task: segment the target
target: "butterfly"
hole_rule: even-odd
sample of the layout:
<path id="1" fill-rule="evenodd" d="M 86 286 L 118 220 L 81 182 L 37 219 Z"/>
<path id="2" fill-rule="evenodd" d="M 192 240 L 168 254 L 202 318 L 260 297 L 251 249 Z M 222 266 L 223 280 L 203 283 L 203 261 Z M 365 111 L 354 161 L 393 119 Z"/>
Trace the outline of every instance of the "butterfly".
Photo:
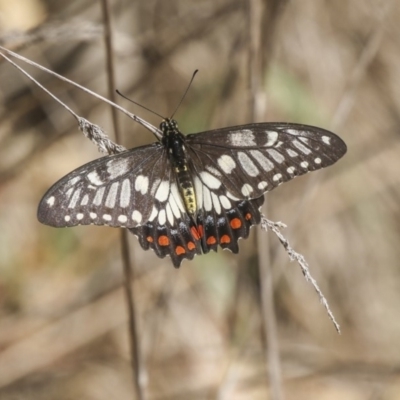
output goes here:
<path id="1" fill-rule="evenodd" d="M 55 227 L 67 227 L 92 224 L 126 228 L 138 238 L 142 249 L 153 249 L 158 257 L 170 256 L 174 266 L 179 267 L 183 259 L 192 259 L 197 254 L 207 253 L 220 247 L 238 253 L 238 238 L 247 238 L 251 227 L 261 222 L 260 208 L 264 200 L 264 194 L 281 184 L 303 174 L 332 165 L 346 153 L 346 145 L 336 134 L 320 128 L 292 123 L 260 123 L 236 126 L 185 135 L 180 132 L 177 122 L 171 118 L 165 118 L 159 128 L 151 127 L 159 142 L 100 158 L 84 165 L 62 178 L 49 189 L 40 202 L 38 210 L 39 222 Z"/>

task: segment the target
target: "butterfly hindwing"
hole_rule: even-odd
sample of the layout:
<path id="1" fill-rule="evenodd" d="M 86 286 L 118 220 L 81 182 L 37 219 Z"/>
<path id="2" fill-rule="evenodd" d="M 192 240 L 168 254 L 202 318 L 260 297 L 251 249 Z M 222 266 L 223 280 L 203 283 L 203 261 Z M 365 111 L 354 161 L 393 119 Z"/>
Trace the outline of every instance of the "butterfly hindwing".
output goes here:
<path id="1" fill-rule="evenodd" d="M 262 195 L 260 198 L 251 200 L 243 200 L 232 202 L 231 206 L 227 209 L 221 207 L 219 215 L 214 208 L 212 212 L 200 211 L 197 220 L 197 224 L 201 233 L 203 253 L 207 253 L 211 250 L 217 251 L 218 246 L 224 249 L 228 249 L 236 254 L 239 250 L 238 241 L 241 238 L 248 238 L 251 226 L 260 223 L 261 216 L 259 210 L 265 198 Z"/>
<path id="2" fill-rule="evenodd" d="M 129 230 L 138 237 L 140 244 L 145 251 L 150 248 L 155 251 L 158 257 L 163 258 L 169 254 L 175 267 L 179 267 L 183 259 L 193 259 L 194 255 L 202 253 L 200 238 L 197 228 L 194 223 L 187 214 L 183 214 L 181 219 L 174 220 L 172 225 L 169 221 L 162 225 L 157 222 L 148 222 L 141 226 Z"/>
<path id="3" fill-rule="evenodd" d="M 249 234 L 251 226 L 258 224 L 261 218 L 259 209 L 264 200 L 263 196 L 257 199 L 233 202 L 229 210 L 221 210 L 220 214 L 216 213 L 214 209 L 210 212 L 200 210 L 195 224 L 187 214 L 182 214 L 182 218 L 174 221 L 167 221 L 162 226 L 157 221 L 149 222 L 137 227 L 129 229 L 138 239 L 141 246 L 144 250 L 153 249 L 158 257 L 170 256 L 175 267 L 179 267 L 184 259 L 192 259 L 196 254 L 207 253 L 211 250 L 217 251 L 218 246 L 224 249 L 229 249 L 235 254 L 239 252 L 238 239 L 247 238 Z"/>

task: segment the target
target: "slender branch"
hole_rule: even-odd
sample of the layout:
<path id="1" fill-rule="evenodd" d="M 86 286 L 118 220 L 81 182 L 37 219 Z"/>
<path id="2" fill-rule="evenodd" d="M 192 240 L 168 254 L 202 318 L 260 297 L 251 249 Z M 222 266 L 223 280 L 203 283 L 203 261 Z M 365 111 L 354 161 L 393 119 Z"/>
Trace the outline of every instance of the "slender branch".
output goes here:
<path id="1" fill-rule="evenodd" d="M 133 274 L 131 270 L 131 260 L 128 237 L 128 231 L 122 228 L 121 233 L 121 254 L 125 279 L 124 286 L 129 318 L 128 333 L 130 343 L 131 363 L 135 393 L 138 400 L 144 400 L 144 396 L 143 379 L 140 378 L 144 375 L 140 352 L 136 312 L 134 304 L 133 279 Z M 112 34 L 109 4 L 108 0 L 101 0 L 104 25 L 104 37 L 106 49 L 106 60 L 108 87 L 108 95 L 114 104 L 116 100 L 115 92 L 116 93 L 114 61 L 112 39 Z M 112 107 L 112 118 L 116 141 L 121 143 L 121 135 L 117 112 L 116 108 Z"/>
<path id="2" fill-rule="evenodd" d="M 79 127 L 86 137 L 90 139 L 98 148 L 100 152 L 110 154 L 114 154 L 119 153 L 126 150 L 124 146 L 114 143 L 107 135 L 102 128 L 97 125 L 92 123 L 84 118 L 75 113 L 75 112 L 52 93 L 28 73 L 15 63 L 9 58 L 0 52 L 0 55 L 27 77 L 56 101 L 75 117 L 78 121 Z"/>
<path id="3" fill-rule="evenodd" d="M 140 124 L 151 132 L 160 140 L 162 139 L 162 132 L 157 128 L 143 119 L 134 114 L 129 112 L 125 109 L 114 102 L 82 86 L 77 83 L 42 66 L 24 57 L 5 48 L 0 45 L 0 50 L 22 61 L 48 73 L 56 77 L 61 80 L 66 82 L 78 88 L 86 93 L 91 95 L 99 99 L 117 109 L 122 112 L 128 116 L 136 122 Z M 22 71 L 14 62 L 13 65 L 20 69 Z M 29 75 L 25 72 L 24 72 L 27 76 Z M 56 99 L 59 103 L 61 101 Z M 51 96 L 54 98 L 54 95 Z M 1 54 L 5 57 L 1 52 Z"/>

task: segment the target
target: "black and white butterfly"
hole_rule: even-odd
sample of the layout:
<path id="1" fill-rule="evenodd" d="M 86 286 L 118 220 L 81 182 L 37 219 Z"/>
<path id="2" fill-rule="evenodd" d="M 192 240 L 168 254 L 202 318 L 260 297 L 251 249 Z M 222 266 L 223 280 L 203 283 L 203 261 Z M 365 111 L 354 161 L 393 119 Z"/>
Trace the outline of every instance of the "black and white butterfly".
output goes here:
<path id="1" fill-rule="evenodd" d="M 216 250 L 218 246 L 229 249 L 234 253 L 238 252 L 238 239 L 248 237 L 251 226 L 259 223 L 261 218 L 259 210 L 264 200 L 264 193 L 295 177 L 333 164 L 346 153 L 346 144 L 336 135 L 323 129 L 305 125 L 286 123 L 264 123 L 236 126 L 198 133 L 185 136 L 179 131 L 176 121 L 172 119 L 164 119 L 159 128 L 149 127 L 158 138 L 158 142 L 95 160 L 73 171 L 51 187 L 40 202 L 38 216 L 39 222 L 56 227 L 67 227 L 93 224 L 127 228 L 137 236 L 143 249 L 153 249 L 158 257 L 170 256 L 175 267 L 179 267 L 183 259 L 193 259 L 194 255 Z"/>

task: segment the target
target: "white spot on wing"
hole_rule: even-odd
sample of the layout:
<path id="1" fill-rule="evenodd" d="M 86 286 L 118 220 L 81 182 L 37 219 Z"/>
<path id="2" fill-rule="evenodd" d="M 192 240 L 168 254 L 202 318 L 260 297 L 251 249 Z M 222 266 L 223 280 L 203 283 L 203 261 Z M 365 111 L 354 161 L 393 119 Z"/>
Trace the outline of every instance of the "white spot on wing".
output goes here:
<path id="1" fill-rule="evenodd" d="M 200 174 L 200 176 L 202 180 L 207 187 L 211 189 L 218 189 L 221 185 L 221 181 L 206 171 L 202 171 Z"/>
<path id="2" fill-rule="evenodd" d="M 90 183 L 96 186 L 100 186 L 103 185 L 104 182 L 101 180 L 97 172 L 98 171 L 92 171 L 87 175 L 87 179 L 91 182 Z"/>
<path id="3" fill-rule="evenodd" d="M 72 186 L 69 190 L 68 188 L 68 191 L 67 191 L 65 196 L 68 201 L 69 199 L 72 194 L 74 190 L 74 189 Z"/>
<path id="4" fill-rule="evenodd" d="M 131 191 L 130 181 L 128 178 L 123 180 L 120 195 L 120 206 L 123 208 L 125 208 L 129 206 L 130 201 Z"/>
<path id="5" fill-rule="evenodd" d="M 109 214 L 103 214 L 103 216 L 102 216 L 105 221 L 110 221 L 112 220 L 112 216 Z"/>
<path id="6" fill-rule="evenodd" d="M 263 169 L 263 170 L 267 172 L 271 171 L 274 167 L 274 165 L 268 158 L 263 155 L 261 151 L 257 150 L 251 150 L 250 153 L 253 156 Z"/>
<path id="7" fill-rule="evenodd" d="M 299 137 L 298 139 L 304 143 L 307 144 L 309 143 L 309 139 L 304 137 Z"/>
<path id="8" fill-rule="evenodd" d="M 285 159 L 284 158 L 281 154 L 274 149 L 268 149 L 267 151 L 272 158 L 278 163 L 283 163 Z"/>
<path id="9" fill-rule="evenodd" d="M 113 182 L 108 192 L 108 194 L 105 202 L 105 206 L 110 208 L 114 208 L 116 200 L 119 184 L 119 182 Z"/>
<path id="10" fill-rule="evenodd" d="M 136 222 L 139 223 L 141 223 L 142 219 L 142 215 L 138 210 L 134 210 L 132 213 L 131 219 Z M 149 219 L 151 221 L 154 219 L 157 214 L 157 210 L 154 206 L 153 211 Z M 154 213 L 155 210 L 155 215 Z"/>
<path id="11" fill-rule="evenodd" d="M 80 188 L 76 190 L 72 196 L 72 197 L 68 206 L 68 208 L 74 208 L 76 205 L 79 199 L 80 194 L 81 190 Z"/>
<path id="12" fill-rule="evenodd" d="M 171 225 L 173 225 L 174 222 L 174 218 L 172 210 L 170 204 L 167 204 L 166 208 L 166 212 L 168 221 L 170 224 Z"/>
<path id="13" fill-rule="evenodd" d="M 169 202 L 168 205 L 169 205 L 176 219 L 180 217 L 180 213 L 179 208 L 172 193 L 171 194 L 169 198 Z"/>
<path id="14" fill-rule="evenodd" d="M 262 181 L 258 183 L 258 189 L 263 190 L 268 186 L 268 182 L 264 181 Z"/>
<path id="15" fill-rule="evenodd" d="M 162 181 L 159 186 L 156 192 L 155 193 L 155 197 L 158 201 L 163 202 L 167 200 L 168 198 L 170 186 L 170 182 L 168 181 Z"/>
<path id="16" fill-rule="evenodd" d="M 265 144 L 266 147 L 269 147 L 274 145 L 278 138 L 278 133 L 275 131 L 265 131 L 265 132 L 267 136 L 267 140 Z"/>
<path id="17" fill-rule="evenodd" d="M 73 178 L 67 183 L 70 185 L 74 185 L 79 181 L 81 180 L 81 176 L 77 176 Z"/>
<path id="18" fill-rule="evenodd" d="M 202 209 L 203 205 L 203 185 L 200 179 L 196 176 L 194 179 L 194 184 L 195 192 L 197 203 L 197 207 L 198 209 Z"/>
<path id="19" fill-rule="evenodd" d="M 228 197 L 233 200 L 236 201 L 241 200 L 235 196 L 230 192 L 228 192 L 226 193 L 227 197 Z"/>
<path id="20" fill-rule="evenodd" d="M 291 166 L 287 168 L 287 172 L 290 174 L 293 174 L 295 170 L 295 167 Z"/>
<path id="21" fill-rule="evenodd" d="M 121 215 L 118 216 L 118 221 L 121 223 L 126 223 L 128 219 L 126 215 L 121 214 Z"/>
<path id="22" fill-rule="evenodd" d="M 150 216 L 148 220 L 151 221 L 153 221 L 156 217 L 158 214 L 158 210 L 154 205 Z M 133 213 L 132 216 L 133 218 Z M 135 214 L 135 211 L 134 212 Z"/>
<path id="23" fill-rule="evenodd" d="M 331 144 L 330 142 L 331 138 L 327 136 L 322 136 L 322 140 L 325 144 L 329 145 Z"/>
<path id="24" fill-rule="evenodd" d="M 295 135 L 295 136 L 300 134 L 300 131 L 293 129 L 289 128 L 291 129 L 286 129 L 286 132 L 291 135 Z"/>
<path id="25" fill-rule="evenodd" d="M 302 161 L 300 164 L 301 167 L 307 169 L 307 168 L 309 165 L 310 164 L 306 161 Z"/>
<path id="26" fill-rule="evenodd" d="M 78 213 L 76 217 L 78 221 L 79 220 L 82 220 L 84 216 L 84 214 L 82 213 Z"/>
<path id="27" fill-rule="evenodd" d="M 139 192 L 143 195 L 147 193 L 149 184 L 149 178 L 142 175 L 138 175 L 135 181 L 135 190 Z"/>
<path id="28" fill-rule="evenodd" d="M 222 176 L 221 172 L 215 168 L 209 165 L 207 165 L 206 168 L 206 170 L 215 176 L 219 177 Z"/>
<path id="29" fill-rule="evenodd" d="M 221 214 L 221 205 L 218 197 L 215 193 L 211 193 L 212 203 L 213 201 L 214 210 L 215 210 L 217 214 Z"/>
<path id="30" fill-rule="evenodd" d="M 50 208 L 51 207 L 54 205 L 55 201 L 55 197 L 53 196 L 52 196 L 48 198 L 46 202 Z"/>
<path id="31" fill-rule="evenodd" d="M 203 188 L 203 199 L 204 209 L 207 211 L 211 211 L 212 207 L 212 203 L 211 194 L 210 190 L 205 186 Z"/>
<path id="32" fill-rule="evenodd" d="M 165 210 L 162 210 L 159 212 L 158 221 L 160 225 L 165 225 L 166 221 L 166 212 Z"/>
<path id="33" fill-rule="evenodd" d="M 278 173 L 279 174 L 275 174 L 273 177 L 273 180 L 276 182 L 280 180 L 282 178 L 282 174 Z"/>
<path id="34" fill-rule="evenodd" d="M 231 156 L 227 155 L 222 155 L 217 161 L 220 167 L 225 173 L 230 174 L 232 171 L 236 166 L 236 164 L 234 160 Z"/>
<path id="35" fill-rule="evenodd" d="M 231 203 L 227 197 L 222 195 L 219 197 L 222 207 L 224 207 L 226 209 L 230 209 L 231 207 Z"/>
<path id="36" fill-rule="evenodd" d="M 68 222 L 71 220 L 70 216 L 68 215 L 67 214 L 64 218 L 65 221 Z"/>
<path id="37" fill-rule="evenodd" d="M 229 139 L 230 145 L 237 147 L 247 147 L 256 146 L 256 144 L 254 140 L 255 139 L 254 135 L 251 130 L 248 130 L 244 129 L 244 130 L 232 132 L 229 135 Z"/>
<path id="38" fill-rule="evenodd" d="M 247 154 L 243 152 L 238 152 L 238 158 L 240 162 L 240 164 L 244 170 L 249 176 L 254 177 L 258 175 L 259 174 L 259 170 Z"/>
<path id="39" fill-rule="evenodd" d="M 92 212 L 90 214 L 90 218 L 92 219 L 96 219 L 97 218 L 97 214 Z"/>
<path id="40" fill-rule="evenodd" d="M 89 201 L 89 197 L 88 194 L 85 194 L 82 199 L 80 204 L 83 206 L 87 205 Z"/>
<path id="41" fill-rule="evenodd" d="M 93 204 L 99 206 L 101 203 L 104 195 L 105 189 L 105 187 L 101 187 L 96 193 L 95 198 L 94 196 Z"/>
<path id="42" fill-rule="evenodd" d="M 315 158 L 314 162 L 317 164 L 321 164 L 322 160 L 318 157 L 316 158 Z"/>
<path id="43" fill-rule="evenodd" d="M 250 195 L 253 191 L 253 187 L 247 183 L 243 185 L 241 189 L 242 194 L 247 197 L 247 196 L 251 196 Z"/>
<path id="44" fill-rule="evenodd" d="M 293 139 L 292 144 L 303 153 L 307 155 L 311 153 L 311 150 L 310 150 L 306 147 L 300 142 L 298 140 L 294 140 Z"/>
<path id="45" fill-rule="evenodd" d="M 291 149 L 288 149 L 286 150 L 288 154 L 290 157 L 294 157 L 298 156 L 298 153 Z"/>
<path id="46" fill-rule="evenodd" d="M 107 171 L 109 174 L 109 179 L 112 180 L 128 172 L 129 170 L 129 163 L 128 158 L 122 158 L 118 159 L 114 159 L 110 160 L 107 164 Z"/>
<path id="47" fill-rule="evenodd" d="M 183 204 L 182 199 L 177 187 L 176 183 L 172 183 L 170 188 L 171 192 L 171 195 L 174 197 L 175 201 L 181 212 L 182 213 L 186 212 Z"/>

